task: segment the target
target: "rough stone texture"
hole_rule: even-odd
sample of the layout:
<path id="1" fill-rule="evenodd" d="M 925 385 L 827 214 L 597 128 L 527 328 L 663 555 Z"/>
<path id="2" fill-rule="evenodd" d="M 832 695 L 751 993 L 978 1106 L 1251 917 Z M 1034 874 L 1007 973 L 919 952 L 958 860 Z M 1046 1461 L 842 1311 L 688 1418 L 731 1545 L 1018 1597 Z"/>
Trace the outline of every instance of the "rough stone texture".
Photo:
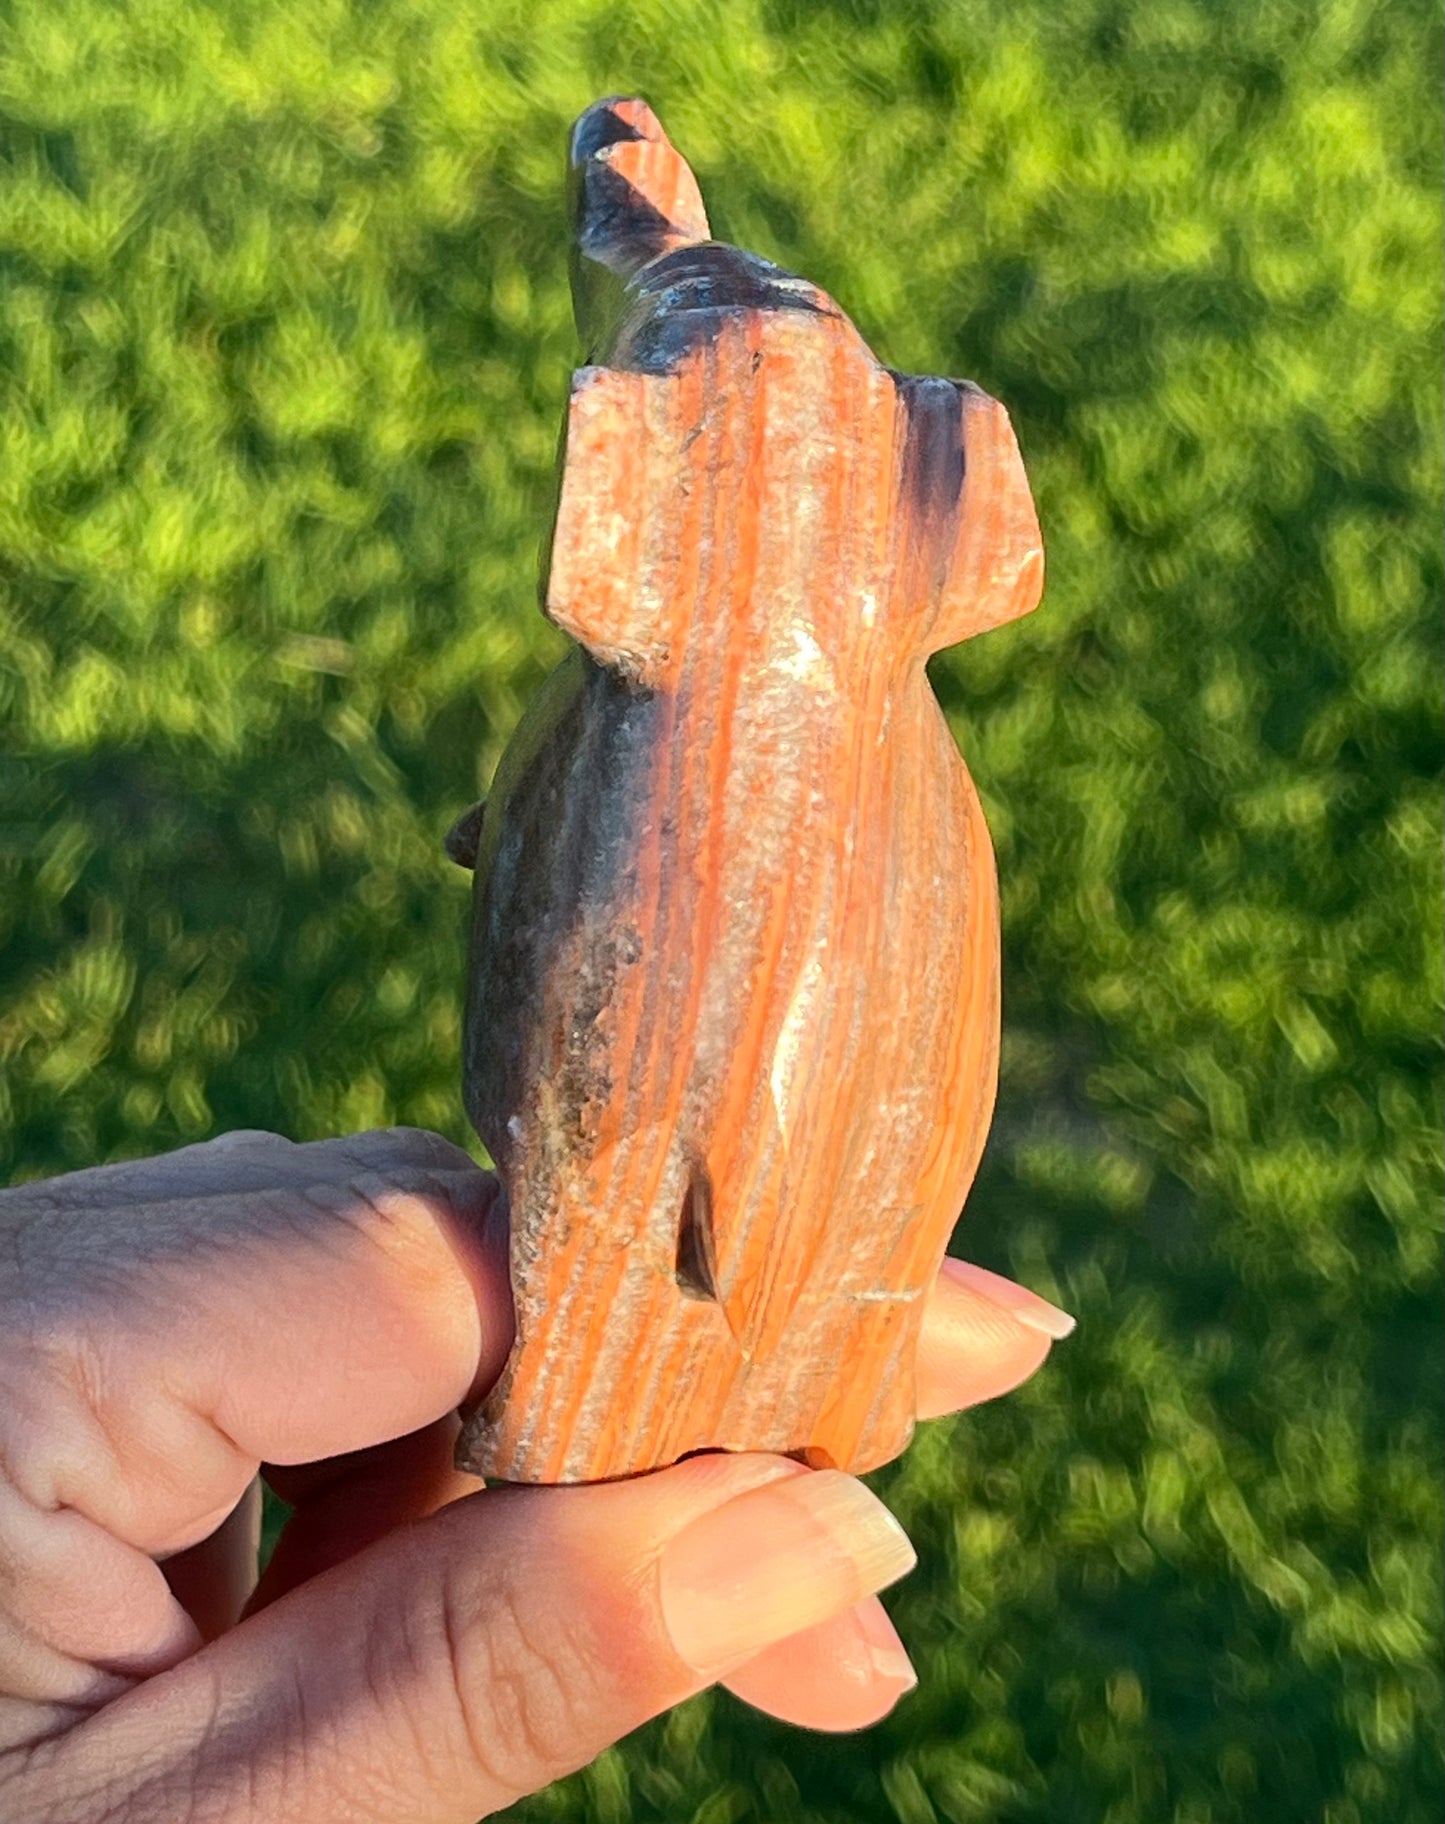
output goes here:
<path id="1" fill-rule="evenodd" d="M 467 1104 L 510 1198 L 518 1338 L 502 1380 L 465 1429 L 458 1461 L 483 1475 L 527 1483 L 602 1479 L 661 1466 L 702 1447 L 769 1449 L 862 1471 L 897 1455 L 910 1437 L 921 1305 L 975 1171 L 993 1106 L 998 1036 L 998 921 L 993 855 L 976 794 L 924 674 L 931 653 L 1034 608 L 1043 582 L 1038 522 L 1005 410 L 969 383 L 890 372 L 825 293 L 759 258 L 711 241 L 695 179 L 644 102 L 612 99 L 587 110 L 571 137 L 577 317 L 590 362 L 573 379 L 545 612 L 579 642 L 530 707 L 502 761 L 486 811 L 453 844 L 476 868 L 465 1057 Z"/>

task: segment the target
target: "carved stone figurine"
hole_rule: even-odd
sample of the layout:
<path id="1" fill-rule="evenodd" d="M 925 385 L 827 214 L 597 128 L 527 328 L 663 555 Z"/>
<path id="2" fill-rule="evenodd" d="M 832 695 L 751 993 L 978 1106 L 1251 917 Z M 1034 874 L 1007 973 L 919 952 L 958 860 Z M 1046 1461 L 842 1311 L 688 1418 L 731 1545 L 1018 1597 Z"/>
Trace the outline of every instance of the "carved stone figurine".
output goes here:
<path id="1" fill-rule="evenodd" d="M 994 1099 L 999 1013 L 998 918 L 993 854 L 977 796 L 924 673 L 930 654 L 1031 610 L 1041 594 L 1043 554 L 1029 488 L 1004 408 L 967 382 L 902 375 L 881 366 L 831 297 L 765 260 L 712 240 L 695 178 L 643 101 L 612 98 L 587 110 L 571 134 L 575 310 L 588 361 L 573 377 L 544 611 L 578 643 L 534 700 L 501 762 L 488 803 L 460 819 L 449 846 L 476 873 L 464 1064 L 467 1105 L 509 1197 L 517 1338 L 501 1382 L 466 1425 L 457 1461 L 485 1476 L 528 1483 L 606 1479 L 665 1465 L 701 1448 L 764 1449 L 861 1472 L 894 1457 L 910 1438 L 921 1309 L 978 1163 Z"/>

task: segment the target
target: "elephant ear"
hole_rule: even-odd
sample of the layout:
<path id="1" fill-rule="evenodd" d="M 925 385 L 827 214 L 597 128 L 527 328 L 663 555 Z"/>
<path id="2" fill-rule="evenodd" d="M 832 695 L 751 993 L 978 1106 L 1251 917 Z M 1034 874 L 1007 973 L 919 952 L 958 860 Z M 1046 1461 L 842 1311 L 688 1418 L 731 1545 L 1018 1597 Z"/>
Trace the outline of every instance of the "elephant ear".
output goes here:
<path id="1" fill-rule="evenodd" d="M 897 377 L 902 443 L 898 508 L 901 534 L 896 596 L 919 647 L 929 655 L 1026 614 L 1038 606 L 1043 586 L 1043 545 L 1032 496 L 1014 433 L 1004 407 L 970 382 L 916 376 Z"/>
<path id="2" fill-rule="evenodd" d="M 673 652 L 675 595 L 659 585 L 658 554 L 651 549 L 666 513 L 654 500 L 650 474 L 661 462 L 671 439 L 667 395 L 673 383 L 667 378 L 602 367 L 583 367 L 574 373 L 563 445 L 560 490 L 549 562 L 542 582 L 547 617 L 586 648 L 596 660 L 643 683 L 656 682 Z"/>
<path id="3" fill-rule="evenodd" d="M 652 547 L 677 504 L 665 491 L 677 443 L 670 378 L 595 364 L 574 373 L 565 431 L 557 517 L 543 588 L 544 611 L 599 661 L 642 682 L 655 680 L 673 648 L 672 630 L 665 622 L 676 593 L 665 586 L 666 554 Z M 570 148 L 574 307 L 579 334 L 588 354 L 607 348 L 628 303 L 633 276 L 662 255 L 708 240 L 709 227 L 695 177 L 644 100 L 614 96 L 587 109 L 574 128 Z"/>

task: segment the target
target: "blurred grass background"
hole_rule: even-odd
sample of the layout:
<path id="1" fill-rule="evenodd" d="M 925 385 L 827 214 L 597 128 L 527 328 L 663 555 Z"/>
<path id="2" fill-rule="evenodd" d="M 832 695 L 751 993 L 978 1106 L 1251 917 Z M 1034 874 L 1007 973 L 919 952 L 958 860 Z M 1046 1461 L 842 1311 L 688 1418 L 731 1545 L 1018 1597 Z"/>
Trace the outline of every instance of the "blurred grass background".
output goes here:
<path id="1" fill-rule="evenodd" d="M 561 644 L 534 609 L 537 543 L 572 350 L 559 175 L 568 120 L 599 93 L 645 92 L 700 172 L 716 231 L 823 282 L 893 365 L 972 376 L 1009 403 L 1035 483 L 1051 566 L 1042 612 L 939 663 L 936 683 L 989 806 L 1004 887 L 1006 1032 L 998 1122 L 958 1246 L 1063 1300 L 1082 1325 L 1033 1385 L 998 1407 L 930 1428 L 881 1484 L 921 1546 L 922 1566 L 892 1603 L 923 1684 L 884 1728 L 836 1742 L 774 1727 L 722 1695 L 701 1698 L 514 1815 L 605 1824 L 1003 1824 L 1423 1824 L 1440 1816 L 1439 1308 L 1441 25 L 1425 0 L 832 0 L 75 0 L 0 0 L 0 1171 L 48 1173 L 251 1125 L 304 1137 L 399 1120 L 466 1137 L 456 1084 L 466 883 L 439 848 Z"/>

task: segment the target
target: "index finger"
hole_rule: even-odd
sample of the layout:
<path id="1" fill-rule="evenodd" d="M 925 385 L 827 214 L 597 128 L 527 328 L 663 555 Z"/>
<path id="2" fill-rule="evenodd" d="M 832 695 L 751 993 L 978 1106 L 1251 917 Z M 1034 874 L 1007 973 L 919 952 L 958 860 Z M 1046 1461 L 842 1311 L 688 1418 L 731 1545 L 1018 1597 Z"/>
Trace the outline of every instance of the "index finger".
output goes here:
<path id="1" fill-rule="evenodd" d="M 300 1145 L 270 1136 L 247 1136 L 11 1193 L 3 1210 L 25 1268 L 7 1298 L 7 1326 L 21 1346 L 11 1357 L 7 1452 L 32 1503 L 77 1511 L 142 1551 L 164 1554 L 201 1537 L 235 1501 L 261 1461 L 299 1463 L 359 1449 L 426 1426 L 497 1375 L 511 1342 L 512 1312 L 497 1182 L 446 1141 L 412 1130 Z"/>

